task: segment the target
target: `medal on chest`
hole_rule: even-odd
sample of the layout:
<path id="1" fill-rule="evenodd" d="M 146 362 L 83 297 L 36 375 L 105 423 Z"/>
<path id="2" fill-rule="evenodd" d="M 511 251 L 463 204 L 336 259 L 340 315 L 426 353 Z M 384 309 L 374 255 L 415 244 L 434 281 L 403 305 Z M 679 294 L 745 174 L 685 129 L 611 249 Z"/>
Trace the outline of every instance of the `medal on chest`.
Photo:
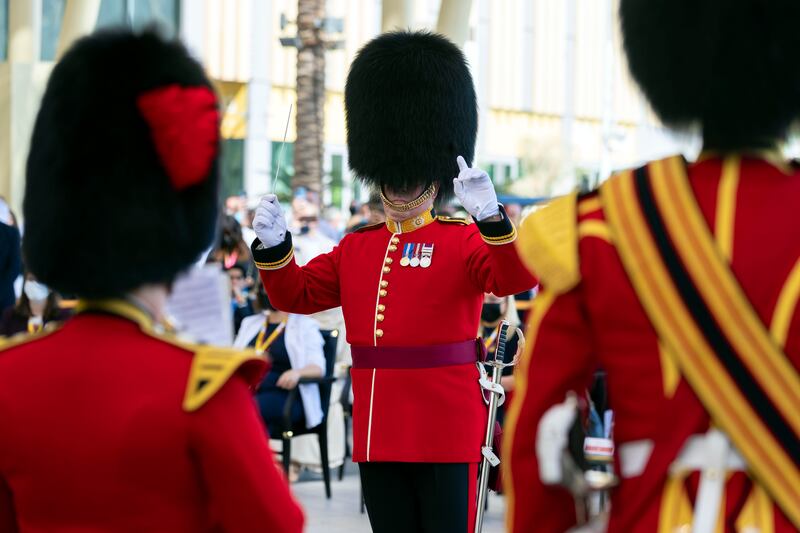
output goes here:
<path id="1" fill-rule="evenodd" d="M 415 267 L 427 268 L 431 266 L 434 247 L 434 243 L 406 243 L 403 248 L 403 254 L 399 264 L 403 267 L 408 267 L 417 268 Z"/>
<path id="2" fill-rule="evenodd" d="M 432 262 L 432 257 L 434 248 L 434 244 L 422 244 L 420 263 L 421 268 L 429 268 Z"/>
<path id="3" fill-rule="evenodd" d="M 421 243 L 416 243 L 414 246 L 414 251 L 413 256 L 410 261 L 410 266 L 413 267 L 418 267 L 420 263 L 420 259 Z"/>
<path id="4" fill-rule="evenodd" d="M 400 265 L 403 267 L 410 266 L 410 261 L 413 256 L 414 243 L 405 243 L 403 250 L 403 256 L 400 261 Z"/>

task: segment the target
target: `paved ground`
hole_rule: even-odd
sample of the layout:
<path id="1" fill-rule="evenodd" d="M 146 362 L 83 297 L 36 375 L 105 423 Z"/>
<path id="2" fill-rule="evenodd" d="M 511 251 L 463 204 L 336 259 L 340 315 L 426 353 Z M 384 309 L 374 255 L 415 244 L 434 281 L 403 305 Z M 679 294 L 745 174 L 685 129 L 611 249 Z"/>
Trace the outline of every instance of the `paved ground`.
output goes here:
<path id="1" fill-rule="evenodd" d="M 332 499 L 326 500 L 321 475 L 304 472 L 299 481 L 292 485 L 293 492 L 301 501 L 306 511 L 307 533 L 367 533 L 371 532 L 367 515 L 359 513 L 360 486 L 356 466 L 348 462 L 344 479 L 338 482 L 337 473 L 332 472 L 333 479 L 331 485 Z M 488 533 L 501 533 L 503 529 L 505 503 L 503 498 L 491 493 L 488 510 L 484 523 L 483 532 Z"/>

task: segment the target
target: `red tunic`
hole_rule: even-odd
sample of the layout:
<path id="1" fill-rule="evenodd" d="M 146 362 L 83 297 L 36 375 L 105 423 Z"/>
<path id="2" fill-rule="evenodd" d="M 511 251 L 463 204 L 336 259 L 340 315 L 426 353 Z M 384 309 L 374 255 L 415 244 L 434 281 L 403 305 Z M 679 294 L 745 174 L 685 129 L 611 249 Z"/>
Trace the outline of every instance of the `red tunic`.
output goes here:
<path id="1" fill-rule="evenodd" d="M 240 372 L 221 383 L 206 373 L 206 386 L 222 388 L 190 413 L 181 406 L 192 398 L 186 395 L 190 372 L 197 359 L 189 346 L 161 340 L 127 317 L 86 312 L 68 321 L 61 329 L 20 342 L 11 341 L 0 357 L 0 532 L 36 533 L 109 531 L 232 532 L 266 531 L 301 532 L 304 518 L 274 462 L 263 427 L 252 400 L 248 383 L 263 371 L 264 362 L 240 356 Z M 137 321 L 145 321 L 141 312 L 128 309 L 123 313 Z"/>
<path id="2" fill-rule="evenodd" d="M 509 532 L 563 532 L 574 524 L 574 502 L 566 490 L 541 485 L 534 448 L 538 423 L 545 410 L 564 399 L 567 390 L 581 391 L 590 381 L 594 370 L 601 367 L 607 372 L 610 403 L 616 414 L 615 435 L 618 450 L 627 442 L 652 440 L 654 453 L 678 454 L 679 450 L 667 448 L 667 436 L 677 431 L 681 440 L 708 430 L 710 417 L 671 361 L 660 355 L 657 336 L 634 291 L 616 251 L 597 194 L 582 198 L 578 203 L 577 230 L 580 281 L 569 290 L 558 293 L 549 290 L 545 276 L 529 322 L 528 349 L 518 373 L 517 392 L 509 414 L 510 425 L 506 440 L 506 482 L 509 489 Z M 800 368 L 800 320 L 795 310 L 799 285 L 787 282 L 800 257 L 800 227 L 797 223 L 797 207 L 800 203 L 800 169 L 779 168 L 763 160 L 744 157 L 721 186 L 723 159 L 709 158 L 689 166 L 690 184 L 711 230 L 720 240 L 731 239 L 723 248 L 731 250 L 731 267 L 763 322 L 770 328 L 783 319 L 789 326 L 784 339 L 779 339 L 795 368 Z M 609 531 L 630 532 L 673 531 L 690 521 L 699 474 L 690 474 L 680 483 L 687 507 L 667 504 L 668 471 L 624 478 L 613 493 Z M 729 477 L 724 498 L 724 531 L 743 531 L 746 527 L 766 528 L 768 523 L 776 532 L 794 531 L 785 516 L 767 500 L 766 505 L 744 472 L 735 472 Z M 789 303 L 781 318 L 775 306 L 780 298 Z M 528 224 L 526 220 L 521 229 L 524 238 Z M 535 267 L 538 258 L 530 257 Z"/>
<path id="3" fill-rule="evenodd" d="M 536 285 L 519 260 L 512 243 L 517 233 L 503 212 L 503 221 L 472 224 L 457 220 L 433 218 L 427 213 L 418 219 L 390 228 L 382 223 L 346 236 L 332 252 L 317 257 L 301 269 L 292 259 L 290 235 L 283 244 L 264 250 L 253 244 L 254 257 L 272 304 L 283 311 L 307 314 L 342 305 L 348 341 L 352 346 L 429 346 L 475 339 L 484 291 L 506 296 Z M 353 368 L 352 373 L 354 400 L 354 434 L 353 461 L 458 462 L 478 462 L 486 421 L 486 409 L 481 397 L 476 364 L 468 363 L 434 368 Z M 400 264 L 408 243 L 421 253 L 423 244 L 433 245 L 429 268 Z"/>

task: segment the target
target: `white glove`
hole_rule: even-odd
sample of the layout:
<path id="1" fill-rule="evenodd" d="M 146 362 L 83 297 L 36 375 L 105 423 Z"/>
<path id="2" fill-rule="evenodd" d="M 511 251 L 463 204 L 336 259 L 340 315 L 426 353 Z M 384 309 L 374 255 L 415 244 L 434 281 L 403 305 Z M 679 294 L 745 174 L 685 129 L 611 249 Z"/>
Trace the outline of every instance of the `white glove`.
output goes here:
<path id="1" fill-rule="evenodd" d="M 470 168 L 462 156 L 458 156 L 457 161 L 460 171 L 458 177 L 453 180 L 455 194 L 464 208 L 478 221 L 482 221 L 490 217 L 500 214 L 496 193 L 490 177 L 486 172 L 476 167 Z"/>
<path id="2" fill-rule="evenodd" d="M 256 210 L 253 222 L 253 229 L 264 247 L 268 248 L 276 246 L 284 241 L 287 229 L 287 223 L 282 209 L 275 194 L 266 194 L 261 200 Z"/>

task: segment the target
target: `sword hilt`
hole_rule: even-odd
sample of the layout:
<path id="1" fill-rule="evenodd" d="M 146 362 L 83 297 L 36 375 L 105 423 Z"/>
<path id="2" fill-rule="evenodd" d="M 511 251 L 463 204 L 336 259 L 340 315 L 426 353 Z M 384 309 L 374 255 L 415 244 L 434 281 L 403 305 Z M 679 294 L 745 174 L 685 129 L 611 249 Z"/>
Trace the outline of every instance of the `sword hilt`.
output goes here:
<path id="1" fill-rule="evenodd" d="M 506 346 L 508 335 L 509 324 L 506 320 L 502 320 L 498 327 L 498 339 L 496 347 L 495 352 L 494 362 L 504 362 L 504 358 Z"/>

